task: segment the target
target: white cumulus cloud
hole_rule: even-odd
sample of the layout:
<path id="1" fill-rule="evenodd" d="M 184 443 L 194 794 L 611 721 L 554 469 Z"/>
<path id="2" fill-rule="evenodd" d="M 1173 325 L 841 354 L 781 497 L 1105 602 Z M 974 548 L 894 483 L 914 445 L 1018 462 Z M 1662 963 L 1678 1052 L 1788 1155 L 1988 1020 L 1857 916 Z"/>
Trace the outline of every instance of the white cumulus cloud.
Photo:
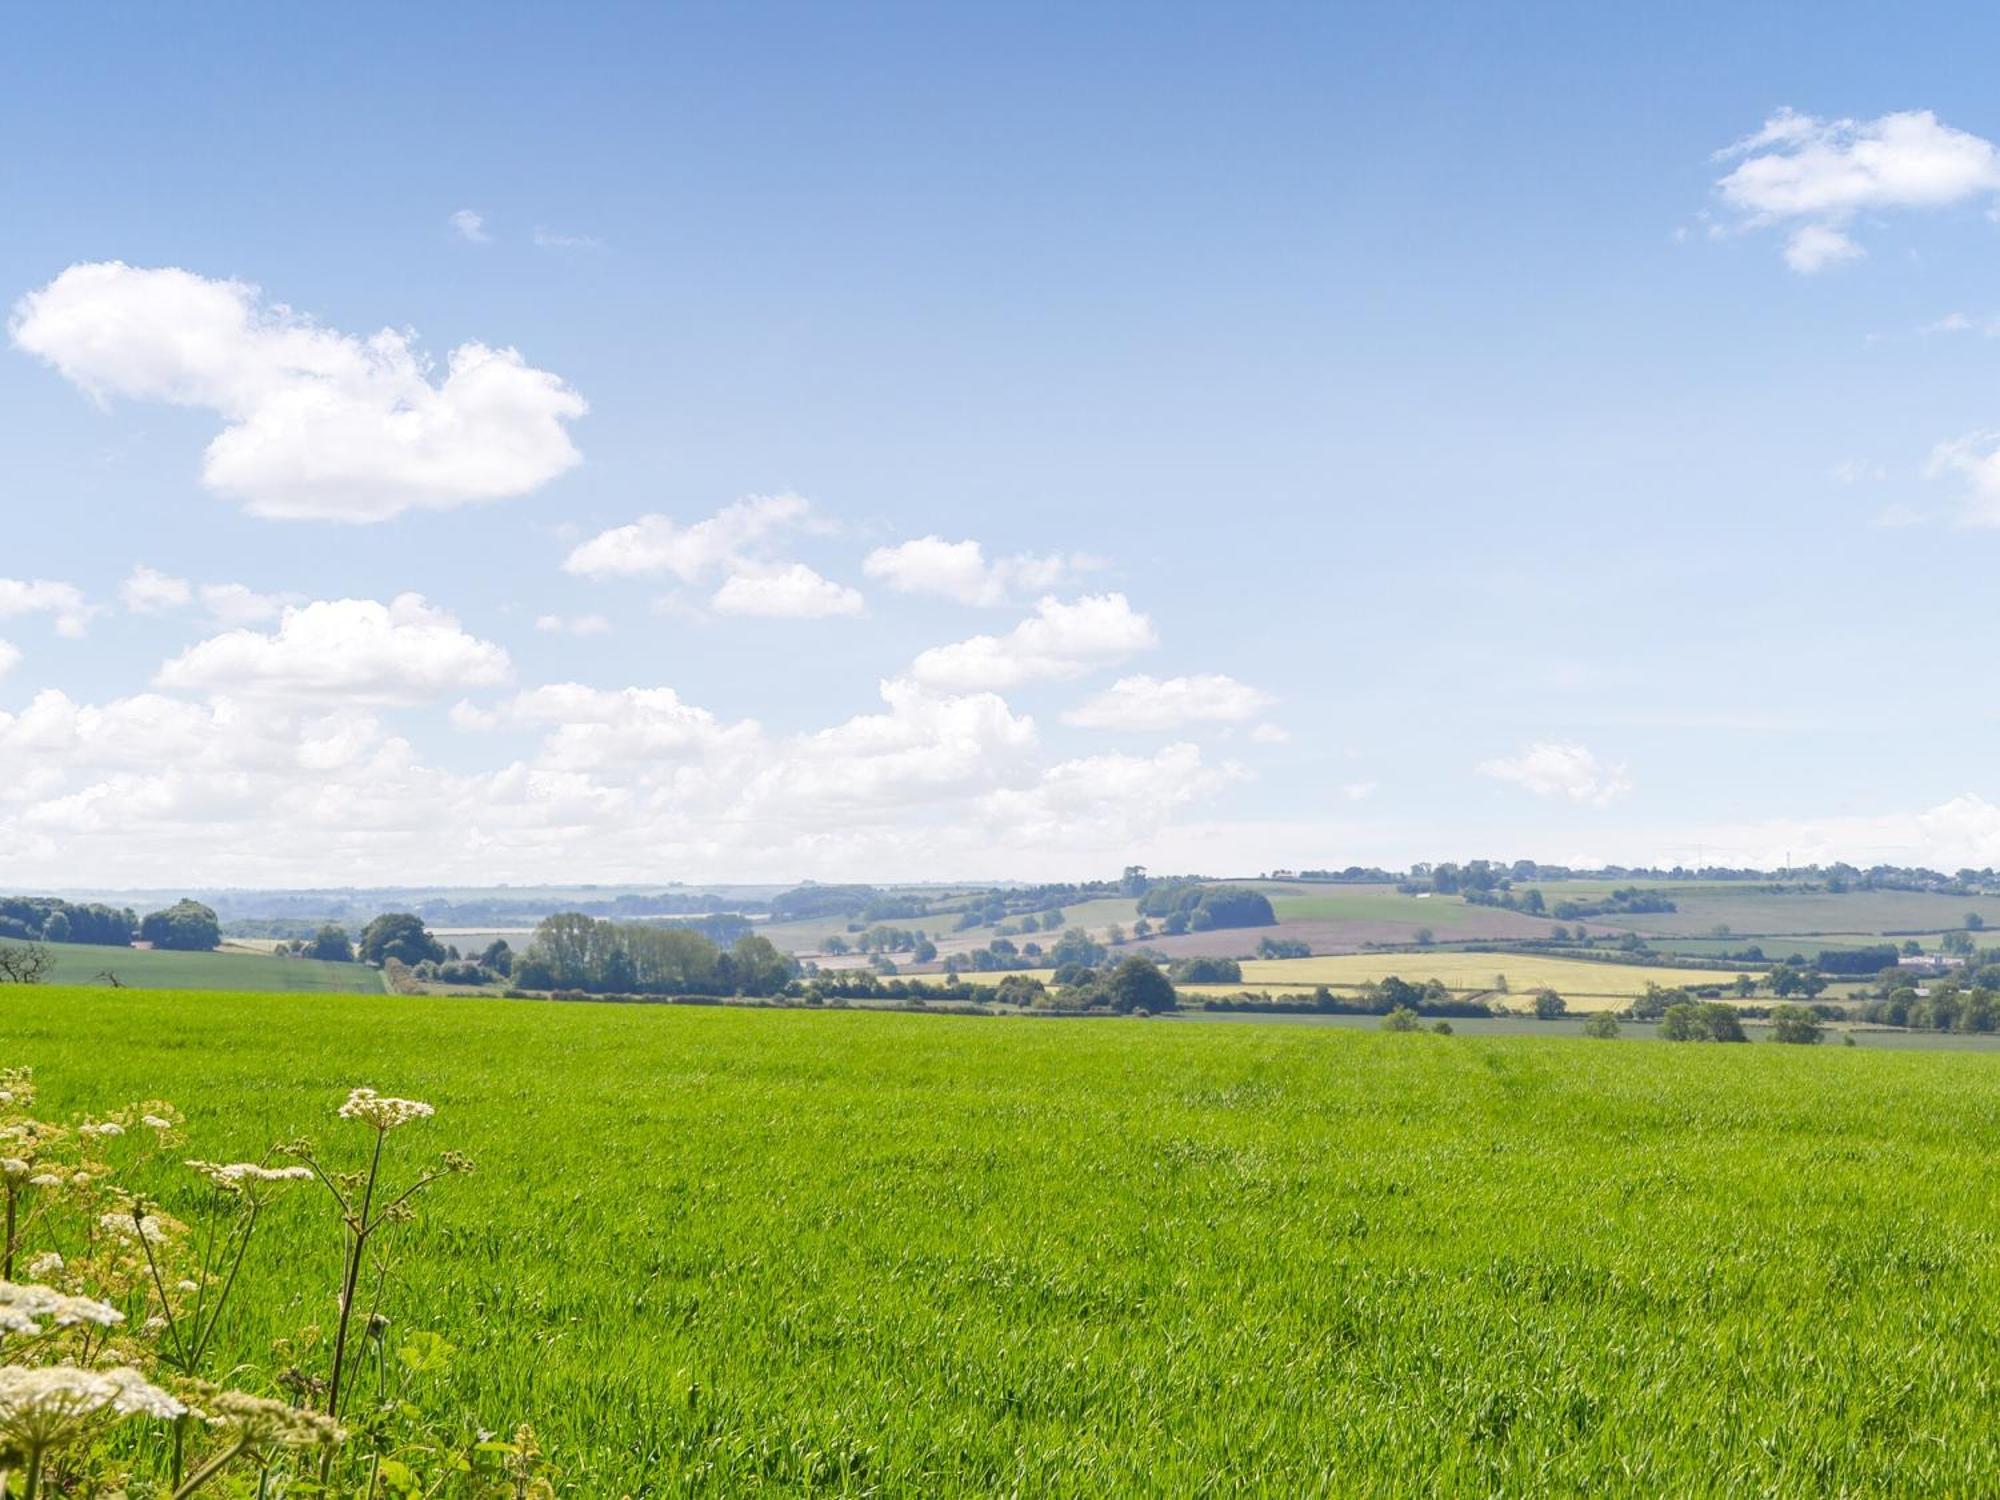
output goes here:
<path id="1" fill-rule="evenodd" d="M 544 633 L 588 637 L 606 634 L 612 629 L 610 620 L 602 614 L 592 613 L 569 617 L 556 614 L 541 614 L 535 621 L 536 629 Z"/>
<path id="2" fill-rule="evenodd" d="M 96 611 L 79 588 L 67 582 L 0 578 L 0 620 L 39 614 L 51 616 L 58 635 L 73 638 L 84 636 L 90 620 Z"/>
<path id="3" fill-rule="evenodd" d="M 187 580 L 172 576 L 143 564 L 136 565 L 120 588 L 120 599 L 128 611 L 137 614 L 161 614 L 185 608 L 199 598 L 203 610 L 214 623 L 233 626 L 263 623 L 276 618 L 286 604 L 297 602 L 296 596 L 260 593 L 240 583 L 208 583 L 196 587 Z"/>
<path id="4" fill-rule="evenodd" d="M 450 216 L 449 223 L 462 239 L 472 243 L 482 244 L 491 242 L 491 235 L 486 227 L 484 215 L 478 211 L 469 208 L 455 211 Z"/>
<path id="5" fill-rule="evenodd" d="M 160 613 L 187 606 L 193 598 L 192 588 L 187 580 L 171 576 L 145 565 L 136 565 L 121 586 L 119 596 L 127 610 L 141 614 Z"/>
<path id="6" fill-rule="evenodd" d="M 863 563 L 863 572 L 899 592 L 935 595 L 974 605 L 1001 605 L 1020 592 L 1038 594 L 1057 587 L 1095 566 L 1093 560 L 1078 554 L 1019 554 L 988 561 L 980 543 L 974 540 L 948 541 L 934 534 L 870 551 Z"/>
<path id="7" fill-rule="evenodd" d="M 1475 768 L 1481 775 L 1519 785 L 1541 797 L 1565 797 L 1574 802 L 1600 808 L 1608 806 L 1631 790 L 1624 765 L 1604 765 L 1590 749 L 1578 743 L 1542 741 L 1529 745 L 1517 755 L 1486 760 Z"/>
<path id="8" fill-rule="evenodd" d="M 859 591 L 826 578 L 800 562 L 777 568 L 739 572 L 726 579 L 709 601 L 718 614 L 770 618 L 810 619 L 862 614 L 865 602 Z"/>
<path id="9" fill-rule="evenodd" d="M 403 594 L 388 604 L 358 599 L 320 601 L 284 610 L 278 629 L 268 634 L 241 628 L 202 641 L 164 665 L 155 679 L 159 687 L 224 694 L 264 695 L 378 704 L 423 702 L 466 687 L 500 684 L 512 674 L 505 650 L 466 633 L 452 615 L 431 606 L 418 594 Z"/>
<path id="10" fill-rule="evenodd" d="M 665 515 L 649 514 L 632 523 L 604 531 L 572 549 L 564 563 L 565 571 L 590 578 L 671 576 L 692 584 L 762 557 L 765 543 L 806 523 L 811 505 L 800 496 L 788 495 L 748 496 L 731 504 L 705 520 L 683 526 Z"/>
<path id="11" fill-rule="evenodd" d="M 1064 602 L 1052 597 L 1041 599 L 1034 614 L 1006 635 L 982 635 L 922 652 L 911 667 L 914 678 L 927 687 L 946 691 L 1003 690 L 1031 681 L 1072 679 L 1094 668 L 1115 664 L 1158 643 L 1151 620 L 1133 609 L 1122 593 L 1107 593 Z"/>
<path id="12" fill-rule="evenodd" d="M 1894 112 L 1872 120 L 1826 119 L 1782 109 L 1758 131 L 1717 155 L 1737 163 L 1716 185 L 1722 200 L 1740 214 L 1743 227 L 1779 226 L 1786 230 L 1785 260 L 1796 272 L 1813 273 L 1865 254 L 1845 228 L 1858 214 L 1885 210 L 1943 208 L 2000 190 L 2000 149 L 1981 137 L 1945 125 L 1929 110 Z"/>
<path id="13" fill-rule="evenodd" d="M 1234 723 L 1252 719 L 1275 700 L 1270 694 L 1221 673 L 1160 679 L 1145 674 L 1120 679 L 1109 688 L 1064 715 L 1064 722 L 1082 727 L 1124 730 L 1167 730 L 1198 722 Z"/>
<path id="14" fill-rule="evenodd" d="M 212 280 L 178 268 L 147 269 L 111 262 L 75 265 L 16 304 L 10 324 L 12 340 L 94 396 L 150 400 L 213 410 L 224 424 L 203 455 L 202 482 L 264 517 L 374 523 L 412 509 L 439 510 L 520 495 L 543 485 L 581 461 L 565 425 L 585 414 L 588 405 L 556 375 L 529 366 L 515 350 L 466 341 L 451 351 L 439 381 L 407 332 L 388 328 L 364 338 L 324 329 L 238 280 Z"/>

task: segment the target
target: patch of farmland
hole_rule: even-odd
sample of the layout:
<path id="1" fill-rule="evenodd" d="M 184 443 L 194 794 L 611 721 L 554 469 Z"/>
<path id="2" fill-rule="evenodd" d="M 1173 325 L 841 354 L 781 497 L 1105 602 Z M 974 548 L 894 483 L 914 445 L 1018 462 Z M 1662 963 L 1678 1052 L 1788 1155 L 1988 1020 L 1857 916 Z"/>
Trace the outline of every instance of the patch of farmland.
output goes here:
<path id="1" fill-rule="evenodd" d="M 1982 1495 L 2000 1470 L 2000 1429 L 1936 1393 L 1980 1391 L 1991 1378 L 2000 1288 L 1989 1272 L 2000 1177 L 1969 1168 L 1967 1124 L 2000 1112 L 2000 1075 L 1989 1056 L 1382 1033 L 1372 1027 L 1009 1020 L 426 999 L 9 993 L 10 1063 L 34 1065 L 50 1118 L 164 1093 L 188 1112 L 192 1152 L 233 1161 L 305 1132 L 352 1161 L 365 1141 L 330 1110 L 358 1080 L 438 1106 L 391 1141 L 392 1171 L 407 1174 L 444 1147 L 467 1151 L 479 1170 L 438 1187 L 396 1252 L 385 1355 L 428 1333 L 450 1345 L 450 1366 L 401 1387 L 440 1432 L 532 1423 L 565 1495 L 763 1494 Z M 273 1339 L 298 1332 L 298 1289 L 328 1280 L 324 1211 L 290 1195 L 271 1209 L 214 1354 L 239 1385 L 270 1383 Z M 173 1211 L 191 1196 L 186 1172 L 170 1159 L 139 1182 Z"/>
<path id="2" fill-rule="evenodd" d="M 80 944 L 49 944 L 55 963 L 51 984 L 110 987 L 106 974 L 114 975 L 118 985 L 134 988 L 218 991 L 382 993 L 381 973 L 369 966 L 280 957 L 243 950 L 194 953 Z"/>
<path id="3" fill-rule="evenodd" d="M 1643 993 L 1648 983 L 1666 987 L 1726 984 L 1734 975 L 1727 971 L 1591 961 L 1524 952 L 1417 951 L 1386 954 L 1342 955 L 1292 960 L 1255 960 L 1242 964 L 1245 988 L 1310 989 L 1315 985 L 1356 986 L 1393 975 L 1412 982 L 1436 980 L 1455 990 L 1496 989 L 1502 976 L 1511 992 L 1522 993 L 1547 986 L 1567 995 L 1623 998 Z"/>
<path id="4" fill-rule="evenodd" d="M 1903 891 L 1867 891 L 1836 894 L 1769 894 L 1754 890 L 1711 887 L 1674 896 L 1678 909 L 1672 913 L 1654 913 L 1599 919 L 1646 934 L 1708 935 L 1720 924 L 1728 925 L 1731 936 L 1835 934 L 1850 935 L 1952 930 L 1962 927 L 1967 913 L 1977 913 L 1988 927 L 2000 929 L 2000 897 L 1955 896 Z M 1553 906 L 1557 888 L 1545 888 L 1545 896 Z"/>

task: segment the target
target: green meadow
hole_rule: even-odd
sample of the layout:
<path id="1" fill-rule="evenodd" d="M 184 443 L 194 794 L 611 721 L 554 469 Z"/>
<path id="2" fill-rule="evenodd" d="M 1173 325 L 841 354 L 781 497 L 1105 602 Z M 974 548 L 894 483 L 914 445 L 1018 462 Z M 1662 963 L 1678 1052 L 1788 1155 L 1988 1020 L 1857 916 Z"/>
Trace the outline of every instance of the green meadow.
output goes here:
<path id="1" fill-rule="evenodd" d="M 6 992 L 6 1061 L 36 1067 L 49 1116 L 163 1093 L 188 1113 L 189 1155 L 238 1160 L 302 1132 L 357 1155 L 368 1132 L 331 1114 L 353 1084 L 429 1100 L 438 1112 L 390 1138 L 392 1174 L 448 1147 L 471 1153 L 478 1171 L 435 1188 L 390 1269 L 387 1344 L 454 1351 L 423 1354 L 411 1397 L 445 1423 L 536 1426 L 568 1495 L 1598 1494 L 1990 1494 L 2000 1465 L 1992 1396 L 2000 1373 L 2000 1059 L 1981 1054 L 1384 1034 L 1347 1028 L 1027 1019 L 370 997 L 49 990 Z M 271 1378 L 274 1340 L 331 1319 L 338 1230 L 301 1189 L 270 1208 L 221 1339 L 248 1388 Z M 170 1213 L 191 1200 L 188 1174 L 157 1166 L 152 1184 Z"/>
<path id="2" fill-rule="evenodd" d="M 370 966 L 278 957 L 270 954 L 225 948 L 208 952 L 157 951 L 143 948 L 54 943 L 46 946 L 55 963 L 49 982 L 69 986 L 116 985 L 145 989 L 382 993 L 381 973 Z"/>

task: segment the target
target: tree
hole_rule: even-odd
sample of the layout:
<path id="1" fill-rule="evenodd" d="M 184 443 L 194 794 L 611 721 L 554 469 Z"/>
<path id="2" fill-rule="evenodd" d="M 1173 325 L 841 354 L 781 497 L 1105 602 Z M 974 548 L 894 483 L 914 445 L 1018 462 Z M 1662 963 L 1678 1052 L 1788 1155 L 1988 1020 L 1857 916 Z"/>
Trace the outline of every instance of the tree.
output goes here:
<path id="1" fill-rule="evenodd" d="M 1380 1028 L 1389 1032 L 1414 1032 L 1420 1029 L 1421 1019 L 1417 1011 L 1407 1006 L 1398 1006 L 1384 1015 Z"/>
<path id="2" fill-rule="evenodd" d="M 1568 1012 L 1565 1000 L 1552 988 L 1542 988 L 1536 992 L 1533 1003 L 1533 1013 L 1538 1020 L 1552 1020 L 1560 1018 Z"/>
<path id="3" fill-rule="evenodd" d="M 363 929 L 358 946 L 359 955 L 364 962 L 380 965 L 393 958 L 412 966 L 423 961 L 440 962 L 446 959 L 444 947 L 428 932 L 419 916 L 406 913 L 386 913 L 376 917 Z"/>
<path id="4" fill-rule="evenodd" d="M 1618 1019 L 1611 1012 L 1599 1012 L 1589 1016 L 1583 1024 L 1582 1033 L 1587 1038 L 1608 1040 L 1617 1038 L 1620 1032 Z"/>
<path id="5" fill-rule="evenodd" d="M 757 934 L 747 934 L 737 940 L 728 955 L 737 993 L 759 997 L 776 995 L 797 975 L 796 963 L 766 938 Z"/>
<path id="6" fill-rule="evenodd" d="M 480 965 L 503 977 L 512 975 L 515 960 L 512 948 L 504 938 L 497 938 L 480 954 Z"/>
<path id="7" fill-rule="evenodd" d="M 1082 928 L 1069 928 L 1053 945 L 1049 954 L 1053 967 L 1060 968 L 1074 964 L 1094 967 L 1103 962 L 1107 951 Z"/>
<path id="8" fill-rule="evenodd" d="M 926 963 L 936 959 L 938 951 L 935 943 L 926 937 L 920 937 L 912 950 L 914 961 Z"/>
<path id="9" fill-rule="evenodd" d="M 0 983 L 25 984 L 39 984 L 45 981 L 54 967 L 54 957 L 49 948 L 39 943 L 0 943 Z"/>
<path id="10" fill-rule="evenodd" d="M 1669 1008 L 1675 1003 L 1686 1002 L 1691 999 L 1684 990 L 1663 988 L 1649 981 L 1643 994 L 1632 1001 L 1627 1012 L 1632 1020 L 1661 1020 Z"/>
<path id="11" fill-rule="evenodd" d="M 1240 984 L 1243 978 L 1240 963 L 1235 959 L 1210 956 L 1198 956 L 1186 959 L 1174 966 L 1174 978 L 1177 983 L 1200 984 Z"/>
<path id="12" fill-rule="evenodd" d="M 825 937 L 821 944 L 821 951 L 829 955 L 836 956 L 845 955 L 849 950 L 849 945 L 845 937 L 836 934 Z"/>
<path id="13" fill-rule="evenodd" d="M 71 941 L 71 920 L 65 911 L 58 909 L 50 914 L 43 928 L 42 937 L 44 941 L 52 943 L 62 943 Z"/>
<path id="14" fill-rule="evenodd" d="M 1431 946 L 1435 941 L 1435 935 L 1432 929 L 1428 927 L 1419 927 L 1413 935 L 1413 940 L 1417 946 Z"/>
<path id="15" fill-rule="evenodd" d="M 1025 1008 L 1045 1004 L 1047 996 L 1047 988 L 1040 980 L 1021 974 L 1009 974 L 994 988 L 993 997 L 996 1003 Z"/>
<path id="16" fill-rule="evenodd" d="M 1109 946 L 1123 946 L 1127 939 L 1125 929 L 1119 923 L 1111 923 L 1106 930 L 1106 941 Z"/>
<path id="17" fill-rule="evenodd" d="M 184 898 L 172 906 L 147 915 L 140 925 L 140 939 L 157 949 L 181 951 L 211 951 L 221 943 L 220 927 L 215 912 L 203 904 Z"/>
<path id="18" fill-rule="evenodd" d="M 1748 1041 L 1734 1007 L 1722 1002 L 1699 1003 L 1683 1000 L 1668 1006 L 1661 1022 L 1659 1037 L 1669 1041 L 1692 1041 L 1741 1042 Z"/>
<path id="19" fill-rule="evenodd" d="M 355 954 L 352 942 L 345 929 L 337 925 L 328 924 L 321 927 L 316 935 L 304 948 L 304 955 L 310 958 L 334 962 L 353 962 Z"/>
<path id="20" fill-rule="evenodd" d="M 1978 931 L 1983 929 L 1986 925 L 1982 916 L 1977 911 L 1967 912 L 1964 918 L 1963 925 L 1966 931 Z"/>
<path id="21" fill-rule="evenodd" d="M 1782 1043 L 1801 1045 L 1819 1044 L 1823 1039 L 1823 1027 L 1819 1018 L 1810 1010 L 1803 1006 L 1787 1004 L 1775 1007 L 1771 1013 L 1773 1040 Z"/>
<path id="22" fill-rule="evenodd" d="M 1112 1009 L 1125 1014 L 1141 1009 L 1151 1014 L 1176 1009 L 1178 1002 L 1174 985 L 1152 960 L 1133 955 L 1124 959 L 1111 970 L 1104 981 L 1104 988 Z"/>
<path id="23" fill-rule="evenodd" d="M 1693 1001 L 1683 1000 L 1668 1005 L 1661 1018 L 1659 1035 L 1662 1040 L 1678 1042 L 1708 1040 L 1706 1028 L 1701 1015 L 1701 1007 Z"/>
<path id="24" fill-rule="evenodd" d="M 1732 987 L 1734 994 L 1740 999 L 1748 999 L 1754 994 L 1756 987 L 1756 981 L 1754 977 L 1748 974 L 1738 974 L 1733 982 Z"/>
<path id="25" fill-rule="evenodd" d="M 637 970 L 630 952 L 622 947 L 612 949 L 606 953 L 596 982 L 603 990 L 614 993 L 631 992 L 637 986 Z"/>
<path id="26" fill-rule="evenodd" d="M 1719 1042 L 1747 1042 L 1747 1037 L 1742 1026 L 1740 1016 L 1734 1007 L 1722 1002 L 1706 1002 L 1699 1007 L 1710 1039 Z"/>
<path id="27" fill-rule="evenodd" d="M 1449 1021 L 1441 1019 L 1432 1024 L 1431 1030 L 1434 1034 L 1446 1036 L 1454 1035 L 1454 1029 Z"/>

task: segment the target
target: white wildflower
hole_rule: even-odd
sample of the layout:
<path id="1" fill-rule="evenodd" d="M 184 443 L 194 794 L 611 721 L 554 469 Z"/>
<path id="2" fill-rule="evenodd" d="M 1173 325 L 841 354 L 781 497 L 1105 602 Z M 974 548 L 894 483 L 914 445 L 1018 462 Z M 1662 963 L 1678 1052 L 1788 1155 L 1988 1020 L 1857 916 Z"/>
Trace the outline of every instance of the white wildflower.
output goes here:
<path id="1" fill-rule="evenodd" d="M 298 1165 L 276 1168 L 248 1162 L 221 1164 L 198 1160 L 188 1160 L 185 1165 L 206 1178 L 214 1185 L 227 1191 L 238 1192 L 248 1183 L 270 1183 L 311 1180 L 313 1173 L 309 1167 Z"/>
<path id="2" fill-rule="evenodd" d="M 61 1176 L 54 1173 L 39 1173 L 28 1179 L 30 1185 L 41 1187 L 51 1187 L 62 1186 L 66 1180 Z"/>
<path id="3" fill-rule="evenodd" d="M 345 1435 L 333 1418 L 291 1406 L 283 1402 L 232 1391 L 220 1391 L 203 1397 L 202 1415 L 210 1425 L 228 1430 L 243 1447 L 254 1450 L 282 1447 L 329 1447 L 341 1442 Z"/>
<path id="4" fill-rule="evenodd" d="M 145 1215 L 137 1219 L 128 1213 L 114 1211 L 101 1214 L 98 1221 L 101 1228 L 112 1235 L 136 1243 L 142 1240 L 147 1243 L 158 1244 L 165 1242 L 168 1237 L 166 1224 L 157 1216 Z"/>
<path id="5" fill-rule="evenodd" d="M 431 1117 L 436 1112 L 432 1106 L 421 1101 L 382 1096 L 371 1088 L 355 1088 L 337 1112 L 339 1117 L 361 1120 L 384 1132 L 418 1119 Z"/>
<path id="6" fill-rule="evenodd" d="M 200 1284 L 192 1279 L 184 1278 L 177 1282 L 177 1290 L 185 1294 L 192 1294 L 200 1291 Z"/>
<path id="7" fill-rule="evenodd" d="M 154 1114 L 146 1114 L 141 1117 L 141 1123 L 158 1132 L 167 1132 L 176 1128 L 174 1121 Z"/>
<path id="8" fill-rule="evenodd" d="M 125 1126 L 115 1121 L 105 1121 L 100 1123 L 87 1123 L 78 1127 L 78 1134 L 87 1137 L 117 1137 L 125 1134 Z"/>
<path id="9" fill-rule="evenodd" d="M 59 1328 L 85 1323 L 100 1327 L 111 1327 L 123 1321 L 123 1314 L 111 1305 L 85 1297 L 69 1295 L 45 1285 L 0 1281 L 0 1329 L 12 1333 L 34 1334 L 42 1332 L 42 1320 L 51 1320 Z"/>
<path id="10" fill-rule="evenodd" d="M 40 1253 L 26 1264 L 25 1269 L 28 1275 L 39 1280 L 44 1280 L 64 1270 L 66 1263 L 60 1253 L 51 1250 Z"/>
<path id="11" fill-rule="evenodd" d="M 21 1180 L 31 1176 L 33 1169 L 29 1162 L 17 1157 L 0 1158 L 0 1174 L 11 1180 Z"/>

